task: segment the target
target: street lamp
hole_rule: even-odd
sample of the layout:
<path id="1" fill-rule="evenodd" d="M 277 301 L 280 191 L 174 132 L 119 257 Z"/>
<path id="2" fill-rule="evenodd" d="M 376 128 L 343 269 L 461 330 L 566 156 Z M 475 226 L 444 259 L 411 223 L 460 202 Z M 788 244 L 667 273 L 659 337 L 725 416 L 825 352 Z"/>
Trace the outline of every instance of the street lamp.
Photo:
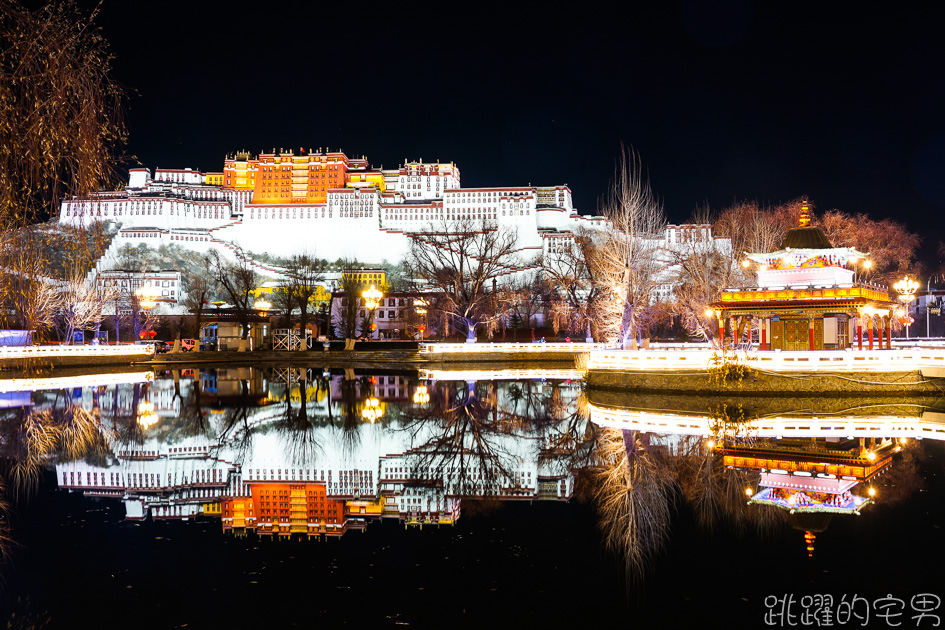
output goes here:
<path id="1" fill-rule="evenodd" d="M 427 309 L 428 304 L 423 298 L 419 298 L 414 301 L 415 312 L 423 317 L 423 322 L 420 327 L 421 338 L 420 340 L 422 343 L 425 330 L 425 328 Z"/>
<path id="2" fill-rule="evenodd" d="M 906 337 L 909 338 L 909 306 L 915 296 L 915 294 L 919 287 L 919 283 L 907 276 L 892 286 L 898 294 L 898 299 L 903 302 L 905 313 L 904 322 L 906 326 Z"/>
<path id="3" fill-rule="evenodd" d="M 372 284 L 369 289 L 362 292 L 362 296 L 365 301 L 365 305 L 370 311 L 371 315 L 370 319 L 373 325 L 373 319 L 374 311 L 380 303 L 383 293 L 375 288 L 376 287 Z"/>
<path id="4" fill-rule="evenodd" d="M 149 284 L 135 290 L 135 295 L 141 308 L 145 309 L 145 329 L 148 325 L 148 315 L 153 308 L 157 305 L 159 294 L 158 288 Z M 142 330 L 139 336 L 144 339 L 144 333 Z M 137 322 L 137 313 L 133 313 L 134 318 Z"/>

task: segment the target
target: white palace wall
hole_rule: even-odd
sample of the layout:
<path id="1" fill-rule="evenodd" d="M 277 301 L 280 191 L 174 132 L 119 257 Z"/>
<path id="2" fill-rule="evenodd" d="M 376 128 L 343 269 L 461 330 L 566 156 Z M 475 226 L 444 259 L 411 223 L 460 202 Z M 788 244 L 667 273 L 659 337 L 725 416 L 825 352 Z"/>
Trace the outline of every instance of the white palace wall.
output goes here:
<path id="1" fill-rule="evenodd" d="M 352 258 L 368 263 L 397 262 L 405 256 L 409 247 L 408 235 L 466 221 L 484 221 L 516 231 L 523 265 L 544 251 L 550 234 L 569 233 L 581 224 L 593 227 L 604 225 L 604 219 L 579 216 L 572 208 L 570 191 L 564 186 L 548 187 L 444 188 L 459 183 L 458 171 L 439 177 L 433 185 L 407 183 L 408 177 L 383 193 L 372 187 L 331 189 L 324 204 L 252 204 L 252 190 L 235 190 L 197 183 L 200 173 L 188 169 L 161 170 L 153 180 L 146 169 L 134 169 L 124 192 L 102 192 L 87 199 L 71 199 L 61 202 L 60 222 L 85 226 L 95 221 L 114 220 L 122 225 L 118 244 L 176 244 L 199 251 L 237 245 L 248 251 L 287 257 L 297 253 L 311 253 L 325 259 Z M 404 195 L 423 195 L 416 201 Z M 415 184 L 419 190 L 406 188 Z"/>

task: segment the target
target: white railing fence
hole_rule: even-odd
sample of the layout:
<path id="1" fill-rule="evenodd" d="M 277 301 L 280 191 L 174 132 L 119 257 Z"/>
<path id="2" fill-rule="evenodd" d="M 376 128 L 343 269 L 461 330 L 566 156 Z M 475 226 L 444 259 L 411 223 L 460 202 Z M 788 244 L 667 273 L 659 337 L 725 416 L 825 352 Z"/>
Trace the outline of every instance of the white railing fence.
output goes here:
<path id="1" fill-rule="evenodd" d="M 610 344 L 600 343 L 552 343 L 531 342 L 527 343 L 423 343 L 419 344 L 420 353 L 445 354 L 468 353 L 472 354 L 481 353 L 511 353 L 532 352 L 536 353 L 549 352 L 567 352 L 580 353 L 595 350 L 601 350 L 607 348 Z"/>
<path id="2" fill-rule="evenodd" d="M 44 346 L 40 345 L 24 346 L 0 347 L 0 360 L 7 359 L 22 359 L 34 357 L 41 357 L 45 358 L 82 356 L 93 357 L 135 356 L 139 355 L 154 356 L 154 344 L 132 345 L 111 345 L 56 345 Z"/>
<path id="3" fill-rule="evenodd" d="M 788 371 L 907 371 L 934 368 L 945 369 L 945 348 L 903 349 L 863 351 L 848 350 L 840 351 L 793 351 L 789 352 L 752 350 L 724 354 L 726 360 L 738 360 L 760 370 Z M 662 370 L 705 370 L 721 355 L 717 351 L 702 349 L 648 350 L 627 351 L 610 349 L 592 351 L 587 367 L 591 369 L 609 369 L 653 371 Z"/>

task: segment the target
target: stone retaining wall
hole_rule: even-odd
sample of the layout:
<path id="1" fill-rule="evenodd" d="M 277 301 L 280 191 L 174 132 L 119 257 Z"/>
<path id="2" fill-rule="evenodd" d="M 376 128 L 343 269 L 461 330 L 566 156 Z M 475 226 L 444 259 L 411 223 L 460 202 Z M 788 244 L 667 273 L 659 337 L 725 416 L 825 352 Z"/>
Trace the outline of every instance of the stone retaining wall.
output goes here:
<path id="1" fill-rule="evenodd" d="M 892 372 L 855 372 L 833 373 L 822 372 L 812 373 L 802 372 L 778 373 L 751 371 L 740 380 L 733 378 L 723 380 L 706 371 L 678 372 L 665 371 L 655 372 L 639 372 L 594 369 L 588 372 L 587 381 L 589 389 L 609 389 L 627 391 L 672 392 L 695 394 L 716 394 L 723 393 L 730 396 L 847 395 L 855 393 L 916 395 L 920 394 L 941 395 L 945 390 L 945 379 L 926 378 L 918 371 Z"/>
<path id="2" fill-rule="evenodd" d="M 338 365 L 349 363 L 386 363 L 398 365 L 425 366 L 457 366 L 469 364 L 536 364 L 571 368 L 574 363 L 574 353 L 479 352 L 469 353 L 422 353 L 416 350 L 382 350 L 324 351 L 320 350 L 298 351 L 256 351 L 251 352 L 213 351 L 169 353 L 155 355 L 153 364 L 181 364 L 196 365 L 218 363 L 238 363 L 257 364 L 264 363 L 293 364 L 297 363 L 309 365 L 327 363 Z"/>

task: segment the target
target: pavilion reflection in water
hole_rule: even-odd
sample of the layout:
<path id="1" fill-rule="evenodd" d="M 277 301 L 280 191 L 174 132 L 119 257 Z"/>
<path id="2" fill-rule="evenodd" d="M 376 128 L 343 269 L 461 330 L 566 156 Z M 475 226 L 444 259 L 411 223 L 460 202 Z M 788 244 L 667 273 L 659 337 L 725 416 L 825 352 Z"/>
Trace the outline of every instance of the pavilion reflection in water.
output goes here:
<path id="1" fill-rule="evenodd" d="M 224 531 L 283 536 L 341 535 L 350 528 L 363 528 L 372 519 L 393 518 L 408 524 L 451 524 L 460 516 L 461 500 L 569 500 L 574 493 L 574 478 L 567 460 L 572 451 L 561 444 L 576 445 L 586 430 L 586 421 L 565 410 L 572 408 L 580 387 L 566 382 L 491 383 L 458 381 L 423 384 L 406 374 L 358 374 L 291 368 L 266 372 L 251 368 L 228 368 L 167 377 L 147 382 L 71 392 L 68 403 L 84 406 L 117 430 L 108 434 L 112 453 L 103 463 L 80 460 L 58 463 L 55 472 L 60 488 L 124 501 L 127 519 L 185 519 L 203 515 L 220 517 Z M 46 405 L 64 404 L 59 396 L 51 396 Z"/>
<path id="2" fill-rule="evenodd" d="M 702 437 L 706 450 L 714 453 L 729 474 L 742 474 L 746 502 L 757 509 L 776 509 L 782 511 L 793 528 L 803 532 L 808 554 L 813 555 L 816 533 L 824 531 L 835 515 L 857 515 L 876 499 L 875 481 L 888 470 L 905 446 L 921 439 L 945 440 L 945 417 L 940 410 L 942 399 L 923 400 L 920 404 L 905 404 L 900 400 L 819 401 L 812 410 L 810 398 L 793 401 L 798 407 L 792 410 L 790 398 L 752 400 L 749 413 L 739 403 L 731 404 L 701 399 L 705 412 L 697 412 L 698 397 L 690 397 L 690 407 L 679 411 L 590 405 L 592 423 L 633 433 L 660 434 L 671 445 L 678 439 Z"/>
<path id="3" fill-rule="evenodd" d="M 34 419 L 67 430 L 77 417 L 85 418 L 87 447 L 63 443 L 62 453 L 47 452 L 44 462 L 55 461 L 57 482 L 63 489 L 123 501 L 128 519 L 187 519 L 199 516 L 219 518 L 224 531 L 282 537 L 335 536 L 383 518 L 416 525 L 454 523 L 464 506 L 501 501 L 568 500 L 577 494 L 593 501 L 606 545 L 626 558 L 629 572 L 640 573 L 666 542 L 675 505 L 687 504 L 700 527 L 749 525 L 764 533 L 789 524 L 806 533 L 808 548 L 834 515 L 858 513 L 873 500 L 889 501 L 892 491 L 881 478 L 894 469 L 911 488 L 908 467 L 900 471 L 895 462 L 913 457 L 919 438 L 945 439 L 942 399 L 743 398 L 733 407 L 722 398 L 591 391 L 586 399 L 579 384 L 568 379 L 543 381 L 541 374 L 516 374 L 518 381 L 501 381 L 502 373 L 395 372 L 360 374 L 352 370 L 227 368 L 126 377 L 125 383 L 33 392 L 28 398 L 13 396 L 1 414 L 10 429 Z"/>

